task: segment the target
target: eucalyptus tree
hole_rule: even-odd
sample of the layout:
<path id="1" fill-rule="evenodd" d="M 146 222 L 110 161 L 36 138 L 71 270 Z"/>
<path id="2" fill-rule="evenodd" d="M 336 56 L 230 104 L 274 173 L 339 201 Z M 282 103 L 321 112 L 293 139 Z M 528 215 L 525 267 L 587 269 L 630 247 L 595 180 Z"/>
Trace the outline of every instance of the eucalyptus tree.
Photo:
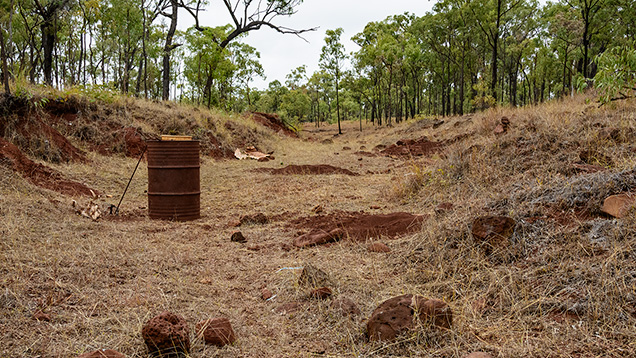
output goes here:
<path id="1" fill-rule="evenodd" d="M 283 34 L 289 34 L 300 35 L 305 32 L 315 30 L 314 28 L 298 30 L 275 24 L 275 20 L 281 16 L 290 16 L 296 13 L 298 7 L 303 0 L 269 0 L 265 2 L 248 0 L 223 0 L 224 7 L 232 19 L 232 30 L 221 36 L 210 39 L 222 49 L 226 48 L 231 42 L 248 32 L 259 30 L 264 26 Z M 164 14 L 170 18 L 170 26 L 166 36 L 163 64 L 163 99 L 167 100 L 169 96 L 170 68 L 170 52 L 181 44 L 173 44 L 172 40 L 177 26 L 178 12 L 180 8 L 186 10 L 195 20 L 194 28 L 202 32 L 206 28 L 200 24 L 199 14 L 203 11 L 206 4 L 206 0 L 169 0 L 171 12 Z"/>
<path id="2" fill-rule="evenodd" d="M 470 10 L 474 16 L 471 20 L 482 32 L 491 51 L 491 60 L 490 64 L 491 68 L 490 91 L 496 102 L 499 98 L 497 92 L 500 40 L 502 32 L 502 28 L 515 14 L 516 9 L 524 4 L 524 0 L 475 0 L 470 3 Z"/>
<path id="3" fill-rule="evenodd" d="M 67 11 L 72 4 L 72 0 L 33 0 L 32 9 L 35 13 L 41 17 L 40 27 L 41 31 L 41 42 L 43 53 L 43 68 L 44 80 L 47 85 L 52 85 L 52 72 L 53 52 L 55 45 L 57 32 L 59 23 L 58 20 L 62 12 Z"/>
<path id="4" fill-rule="evenodd" d="M 340 42 L 340 38 L 343 32 L 343 28 L 338 28 L 334 30 L 326 30 L 325 44 L 322 48 L 322 51 L 320 57 L 320 68 L 333 76 L 335 88 L 338 129 L 338 133 L 342 135 L 340 109 L 339 86 L 345 62 L 348 56 L 345 52 L 345 48 Z"/>

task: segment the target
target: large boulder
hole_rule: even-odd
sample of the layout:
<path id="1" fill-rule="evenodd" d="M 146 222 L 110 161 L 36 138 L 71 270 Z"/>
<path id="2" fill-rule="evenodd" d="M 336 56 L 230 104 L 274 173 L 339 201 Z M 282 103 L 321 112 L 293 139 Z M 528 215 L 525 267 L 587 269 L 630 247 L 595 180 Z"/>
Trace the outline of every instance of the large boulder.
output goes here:
<path id="1" fill-rule="evenodd" d="M 220 317 L 199 322 L 196 327 L 197 336 L 203 338 L 206 344 L 221 347 L 232 343 L 236 341 L 236 336 L 228 319 L 224 317 Z"/>
<path id="2" fill-rule="evenodd" d="M 144 326 L 142 330 L 142 336 L 148 348 L 150 354 L 154 356 L 167 357 L 179 357 L 187 354 L 190 350 L 190 332 L 187 323 L 184 318 L 180 316 L 167 311 L 164 312 L 148 321 Z"/>
<path id="3" fill-rule="evenodd" d="M 370 340 L 375 341 L 382 341 L 393 340 L 399 335 L 415 328 L 420 323 L 425 327 L 434 326 L 449 329 L 452 324 L 452 311 L 448 305 L 440 300 L 430 299 L 410 294 L 395 297 L 381 303 L 373 312 L 367 324 L 367 333 Z"/>

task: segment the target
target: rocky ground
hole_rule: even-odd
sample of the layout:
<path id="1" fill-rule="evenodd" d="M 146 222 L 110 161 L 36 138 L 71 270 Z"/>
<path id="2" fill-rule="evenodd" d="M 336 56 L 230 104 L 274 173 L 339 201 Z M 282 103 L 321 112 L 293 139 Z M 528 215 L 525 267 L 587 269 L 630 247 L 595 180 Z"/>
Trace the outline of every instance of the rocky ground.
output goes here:
<path id="1" fill-rule="evenodd" d="M 165 355 L 186 351 L 191 357 L 389 356 L 476 357 L 628 357 L 636 355 L 636 241 L 632 191 L 636 189 L 635 103 L 619 103 L 613 108 L 599 108 L 582 97 L 521 110 L 501 109 L 461 117 L 413 120 L 388 128 L 345 121 L 344 135 L 336 135 L 338 127 L 305 125 L 297 134 L 284 129 L 277 118 L 261 113 L 238 118 L 216 117 L 201 111 L 126 100 L 115 104 L 87 104 L 76 98 L 34 109 L 14 99 L 2 102 L 4 120 L 0 140 L 0 273 L 0 356 L 61 357 L 145 357 L 155 352 Z M 201 219 L 185 222 L 149 220 L 147 210 L 147 168 L 143 159 L 117 214 L 112 215 L 147 140 L 162 134 L 190 134 L 201 141 Z M 236 149 L 267 156 L 258 160 L 233 158 Z"/>

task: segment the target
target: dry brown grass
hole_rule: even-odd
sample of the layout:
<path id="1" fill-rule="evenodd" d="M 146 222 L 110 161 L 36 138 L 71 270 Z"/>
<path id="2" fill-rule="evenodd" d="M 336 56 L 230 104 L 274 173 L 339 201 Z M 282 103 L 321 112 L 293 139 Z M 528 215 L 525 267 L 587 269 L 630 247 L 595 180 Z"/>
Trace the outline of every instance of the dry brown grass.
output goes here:
<path id="1" fill-rule="evenodd" d="M 199 320 L 221 315 L 229 318 L 239 338 L 234 345 L 219 349 L 194 341 L 191 357 L 423 356 L 428 357 L 461 357 L 475 350 L 487 351 L 496 357 L 628 357 L 636 355 L 636 216 L 617 221 L 598 215 L 601 196 L 636 186 L 628 171 L 634 169 L 634 103 L 618 104 L 618 108 L 597 109 L 580 98 L 526 109 L 502 109 L 451 119 L 438 129 L 420 128 L 409 122 L 390 128 L 374 128 L 366 123 L 363 133 L 357 131 L 358 123 L 345 123 L 344 135 L 335 137 L 335 127 L 305 127 L 301 136 L 315 138 L 314 142 L 280 138 L 267 143 L 277 159 L 266 162 L 203 159 L 201 177 L 203 218 L 194 222 L 178 223 L 149 220 L 145 214 L 147 171 L 142 164 L 122 205 L 122 219 L 93 222 L 73 213 L 70 198 L 32 186 L 0 165 L 0 357 L 70 357 L 99 348 L 112 348 L 132 357 L 147 357 L 140 330 L 148 319 L 166 309 L 185 317 L 192 329 Z M 385 242 L 393 250 L 387 254 L 368 253 L 365 243 L 340 242 L 330 246 L 287 251 L 281 247 L 297 235 L 289 220 L 311 214 L 314 206 L 323 205 L 325 211 L 410 212 L 431 215 L 420 233 Z M 444 332 L 423 329 L 389 344 L 369 343 L 364 336 L 366 319 L 381 301 L 406 292 L 444 300 L 454 309 L 454 329 Z M 56 164 L 54 168 L 113 197 L 100 200 L 116 204 L 137 160 L 90 154 L 88 164 Z M 473 243 L 469 232 L 472 219 L 485 213 L 510 215 L 519 222 L 515 231 L 516 255 L 503 263 L 488 259 Z M 352 298 L 362 311 L 361 317 L 342 317 L 325 301 L 309 300 L 298 312 L 280 315 L 273 310 L 283 303 L 307 300 L 308 289 L 297 284 L 300 270 L 286 268 L 315 265 L 329 274 L 334 296 Z M 426 137 L 447 141 L 467 132 L 471 135 L 447 145 L 445 152 L 430 158 L 397 159 L 353 155 L 363 145 L 370 151 L 376 144 L 393 144 L 397 139 Z M 364 175 L 278 176 L 251 171 L 263 167 L 277 168 L 291 164 L 332 164 Z M 613 159 L 606 172 L 575 175 L 566 168 L 584 148 L 594 148 Z M 232 223 L 242 215 L 259 211 L 274 219 L 269 224 L 240 227 L 248 244 L 231 243 Z M 499 138 L 491 133 L 502 114 L 511 118 L 511 130 Z M 52 322 L 37 322 L 30 318 L 39 307 L 52 314 Z M 599 138 L 601 127 L 619 127 L 617 139 Z M 454 203 L 453 211 L 437 215 L 432 208 L 443 202 Z M 269 302 L 261 300 L 261 287 L 267 287 L 277 296 Z M 137 118 L 140 126 L 153 124 Z"/>

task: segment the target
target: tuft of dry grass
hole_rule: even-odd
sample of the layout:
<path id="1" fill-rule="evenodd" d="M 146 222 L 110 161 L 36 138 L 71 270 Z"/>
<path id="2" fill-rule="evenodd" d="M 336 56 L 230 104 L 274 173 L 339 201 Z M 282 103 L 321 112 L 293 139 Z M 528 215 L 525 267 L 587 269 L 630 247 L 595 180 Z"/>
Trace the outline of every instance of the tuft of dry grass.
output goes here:
<path id="1" fill-rule="evenodd" d="M 636 215 L 619 220 L 598 213 L 603 196 L 634 188 L 633 122 L 636 105 L 631 102 L 597 110 L 582 97 L 525 109 L 503 108 L 462 117 L 448 118 L 437 129 L 411 121 L 388 128 L 375 128 L 366 122 L 361 134 L 356 123 L 344 122 L 344 135 L 334 136 L 338 128 L 305 126 L 300 140 L 270 136 L 266 130 L 246 123 L 243 138 L 274 151 L 274 162 L 201 159 L 201 219 L 184 223 L 149 220 L 146 213 L 147 170 L 142 164 L 124 200 L 119 218 L 106 217 L 95 222 L 76 215 L 70 205 L 72 198 L 35 187 L 0 165 L 0 356 L 75 357 L 84 352 L 110 347 L 132 357 L 148 356 L 140 332 L 144 323 L 165 309 L 184 316 L 193 329 L 197 321 L 218 316 L 229 317 L 239 341 L 224 348 L 209 347 L 193 337 L 191 357 L 423 356 L 428 357 L 462 357 L 473 351 L 486 351 L 497 357 L 628 357 L 636 355 Z M 326 211 L 410 212 L 430 215 L 420 232 L 393 240 L 375 236 L 366 243 L 343 241 L 328 246 L 286 251 L 299 230 L 289 224 L 294 219 L 311 215 L 318 204 Z M 379 302 L 406 292 L 444 300 L 453 309 L 453 328 L 446 332 L 423 327 L 390 343 L 368 342 L 365 336 L 366 321 Z M 101 204 L 116 203 L 137 161 L 133 158 L 105 157 L 91 152 L 86 163 L 55 164 L 54 168 L 113 197 L 101 197 Z M 507 261 L 493 260 L 474 244 L 470 231 L 473 218 L 487 214 L 509 215 L 517 221 L 514 237 L 516 250 Z M 426 136 L 445 143 L 445 151 L 432 157 L 403 160 L 354 154 L 358 150 Z M 309 298 L 309 288 L 298 282 L 302 266 L 312 265 L 327 273 L 334 298 L 351 298 L 363 313 L 359 316 L 342 316 L 330 302 Z M 279 168 L 292 164 L 328 164 L 363 174 L 355 177 L 344 175 L 272 175 L 253 171 L 258 168 Z M 593 149 L 613 160 L 599 173 L 578 173 L 569 169 L 583 149 Z M 153 103 L 127 104 L 134 125 L 152 129 L 164 125 Z M 246 245 L 229 241 L 239 216 L 260 212 L 271 218 L 268 224 L 240 226 Z M 233 137 L 237 118 L 223 118 L 207 120 Z M 498 137 L 491 132 L 503 115 L 511 119 L 510 131 Z M 367 243 L 381 240 L 393 250 L 389 253 L 368 253 Z M 52 315 L 52 322 L 37 322 L 30 318 L 38 308 Z M 281 314 L 277 307 L 298 302 L 298 310 Z M 453 209 L 437 213 L 434 208 L 444 202 L 453 203 Z M 267 288 L 276 296 L 267 302 L 261 298 L 261 289 Z M 199 123 L 210 124 L 193 109 L 191 115 Z"/>

